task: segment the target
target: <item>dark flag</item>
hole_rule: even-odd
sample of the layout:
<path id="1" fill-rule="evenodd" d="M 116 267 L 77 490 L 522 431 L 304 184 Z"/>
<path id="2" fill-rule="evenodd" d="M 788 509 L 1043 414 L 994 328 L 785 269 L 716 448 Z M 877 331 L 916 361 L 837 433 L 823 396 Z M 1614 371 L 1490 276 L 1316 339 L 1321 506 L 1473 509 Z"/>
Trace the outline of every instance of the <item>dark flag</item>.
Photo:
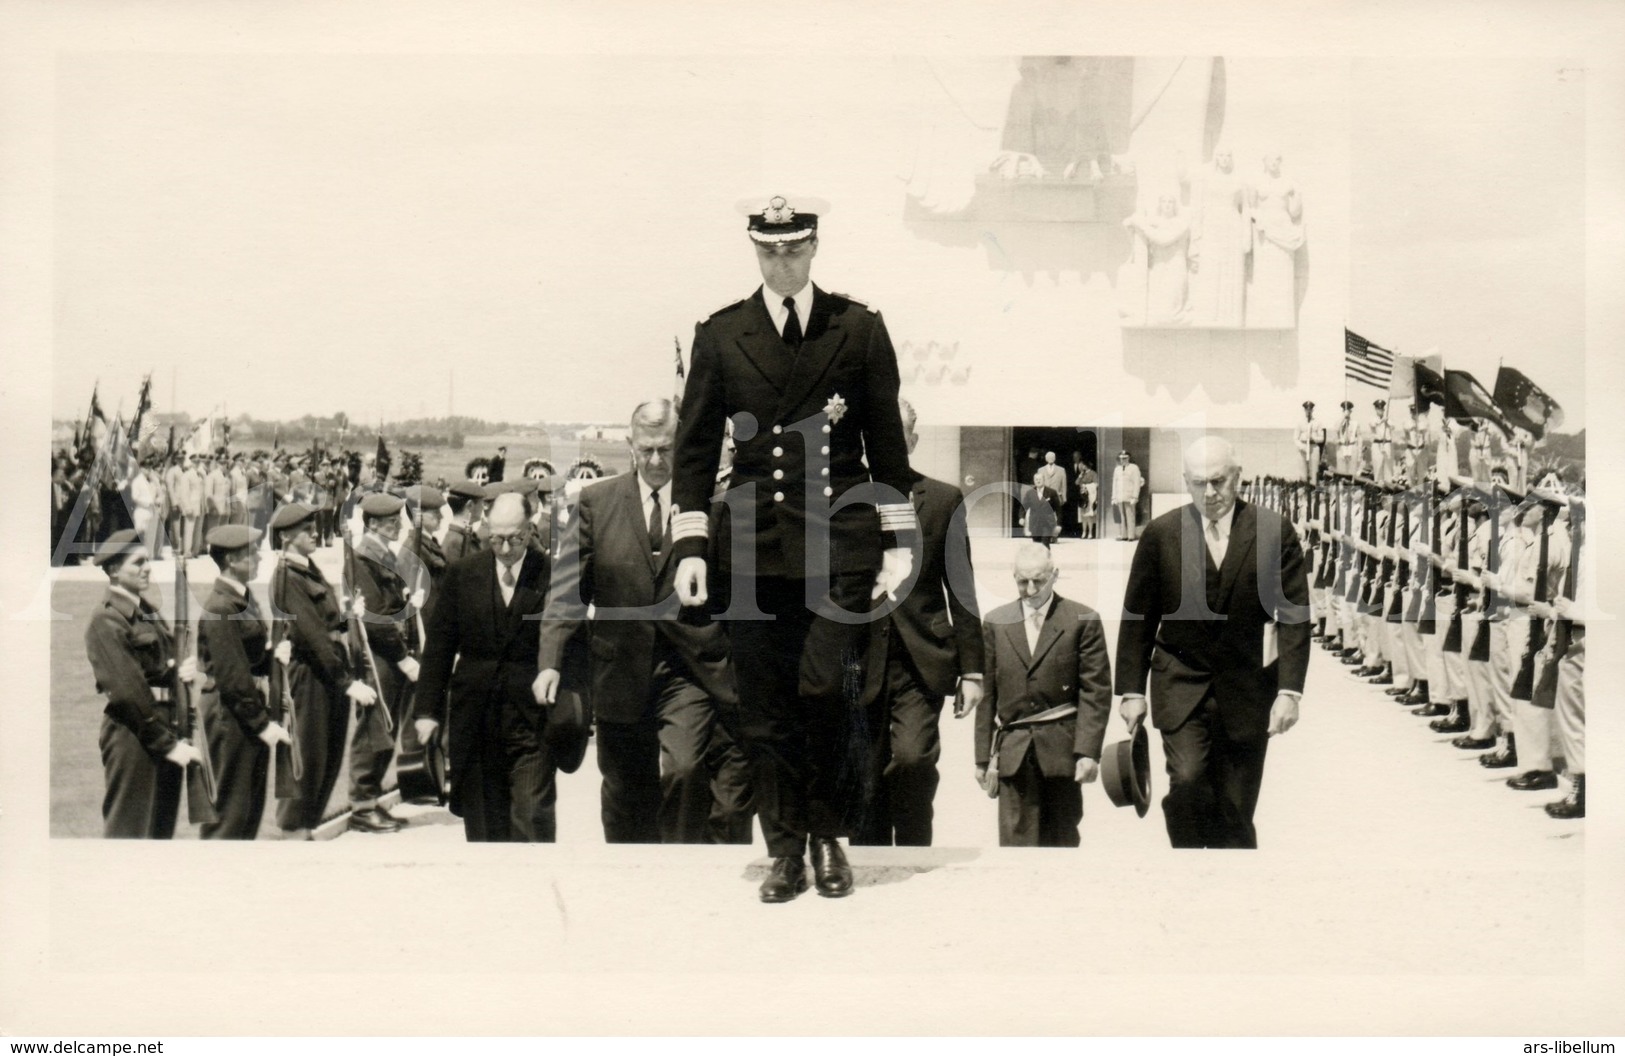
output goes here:
<path id="1" fill-rule="evenodd" d="M 1345 328 L 1345 376 L 1347 381 L 1377 387 L 1386 395 L 1390 387 L 1394 361 L 1394 352 L 1378 346 L 1354 332 Z"/>
<path id="2" fill-rule="evenodd" d="M 1510 433 L 1509 427 L 1488 391 L 1468 371 L 1446 370 L 1444 374 L 1444 412 L 1446 416 L 1455 419 L 1480 418 L 1492 422 L 1505 433 Z"/>
<path id="3" fill-rule="evenodd" d="M 1444 406 L 1446 401 L 1444 379 L 1437 367 L 1439 362 L 1435 356 L 1416 360 L 1414 364 L 1415 378 L 1415 402 L 1424 408 L 1430 405 Z"/>
<path id="4" fill-rule="evenodd" d="M 1518 370 L 1501 366 L 1498 372 L 1493 398 L 1494 403 L 1511 423 L 1528 431 L 1537 440 L 1542 438 L 1547 428 L 1556 428 L 1562 424 L 1563 414 L 1560 405 Z"/>
<path id="5" fill-rule="evenodd" d="M 176 425 L 170 424 L 168 431 L 166 458 L 166 462 L 172 462 L 176 454 Z"/>
<path id="6" fill-rule="evenodd" d="M 274 426 L 273 437 L 273 451 L 280 449 L 280 424 L 278 424 Z"/>
<path id="7" fill-rule="evenodd" d="M 152 406 L 150 397 L 151 383 L 151 377 L 150 373 L 144 377 L 139 393 L 137 408 L 132 421 L 129 433 L 133 443 L 139 443 L 141 436 L 141 426 L 144 415 Z"/>

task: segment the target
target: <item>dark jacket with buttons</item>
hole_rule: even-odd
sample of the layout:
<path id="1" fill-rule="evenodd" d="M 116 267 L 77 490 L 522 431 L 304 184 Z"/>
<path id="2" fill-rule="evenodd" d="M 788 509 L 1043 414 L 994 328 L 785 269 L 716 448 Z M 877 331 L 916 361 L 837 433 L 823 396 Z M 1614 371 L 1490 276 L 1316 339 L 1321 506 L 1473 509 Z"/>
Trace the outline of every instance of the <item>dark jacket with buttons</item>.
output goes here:
<path id="1" fill-rule="evenodd" d="M 1001 739 L 998 772 L 1005 777 L 1015 775 L 1030 748 L 1044 777 L 1073 777 L 1078 756 L 1099 760 L 1112 697 L 1111 664 L 1098 612 L 1083 604 L 1054 595 L 1034 649 L 1028 648 L 1022 603 L 1016 601 L 993 610 L 984 619 L 984 693 L 976 715 L 975 765 L 985 768 L 990 757 L 995 715 L 1001 725 L 1034 716 L 1048 710 L 1070 704 L 1077 706 L 1077 716 L 1051 723 L 1012 729 Z"/>
<path id="2" fill-rule="evenodd" d="M 269 675 L 272 657 L 268 647 L 268 628 L 255 602 L 221 580 L 217 580 L 199 621 L 199 665 L 204 678 L 200 708 L 205 715 L 222 706 L 234 716 L 246 733 L 256 736 L 270 721 L 263 693 L 255 680 Z"/>
<path id="3" fill-rule="evenodd" d="M 87 653 L 98 691 L 108 698 L 104 713 L 131 731 L 150 754 L 161 758 L 175 746 L 177 739 L 173 724 L 173 711 L 168 703 L 160 704 L 154 690 L 167 699 L 174 683 L 174 649 L 170 630 L 151 606 L 110 589 L 99 608 L 92 614 L 85 635 Z"/>
<path id="4" fill-rule="evenodd" d="M 728 499 L 733 519 L 732 536 L 738 547 L 749 546 L 746 527 L 754 525 L 755 574 L 801 578 L 877 570 L 883 547 L 909 544 L 913 538 L 884 537 L 876 502 L 906 503 L 913 479 L 898 405 L 899 375 L 896 357 L 881 315 L 857 301 L 815 288 L 803 342 L 796 350 L 782 342 L 760 291 L 697 324 L 674 457 L 674 559 L 708 555 L 704 530 L 728 418 L 733 417 L 736 450 Z M 890 489 L 876 493 L 871 481 Z"/>

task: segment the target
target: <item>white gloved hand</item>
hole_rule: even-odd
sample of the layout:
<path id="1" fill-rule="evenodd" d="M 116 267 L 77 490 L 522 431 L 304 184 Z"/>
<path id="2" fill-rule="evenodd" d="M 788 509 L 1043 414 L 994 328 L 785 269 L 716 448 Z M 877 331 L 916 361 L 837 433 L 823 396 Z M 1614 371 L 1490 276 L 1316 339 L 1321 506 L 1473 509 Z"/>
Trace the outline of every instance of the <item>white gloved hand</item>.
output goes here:
<path id="1" fill-rule="evenodd" d="M 178 667 L 178 674 L 182 681 L 189 683 L 195 681 L 198 673 L 196 657 L 188 657 L 181 661 Z"/>
<path id="2" fill-rule="evenodd" d="M 885 550 L 882 556 L 882 566 L 877 576 L 871 599 L 877 599 L 884 595 L 893 601 L 897 600 L 896 592 L 913 572 L 913 554 L 911 548 L 901 547 Z"/>
<path id="3" fill-rule="evenodd" d="M 274 651 L 274 657 L 281 664 L 286 665 L 291 662 L 292 652 L 292 647 L 291 640 L 285 639 L 279 642 Z"/>
<path id="4" fill-rule="evenodd" d="M 407 656 L 398 661 L 397 666 L 403 675 L 411 682 L 416 682 L 419 675 L 419 665 L 418 661 L 411 657 Z"/>
<path id="5" fill-rule="evenodd" d="M 266 727 L 259 732 L 258 737 L 269 747 L 274 747 L 277 743 L 291 744 L 291 739 L 286 729 L 277 722 L 273 721 L 268 723 Z"/>
<path id="6" fill-rule="evenodd" d="M 377 693 L 369 686 L 360 680 L 354 680 L 346 688 L 345 693 L 350 700 L 361 706 L 371 706 L 377 702 Z"/>
<path id="7" fill-rule="evenodd" d="M 195 747 L 185 740 L 180 740 L 165 754 L 165 758 L 172 763 L 183 768 L 193 763 L 201 762 L 201 756 Z"/>
<path id="8" fill-rule="evenodd" d="M 420 744 L 428 744 L 438 727 L 438 723 L 435 719 L 419 718 L 414 720 L 414 729 Z"/>
<path id="9" fill-rule="evenodd" d="M 420 611 L 424 608 L 427 597 L 427 590 L 420 588 L 413 592 L 410 598 L 410 602 L 413 608 Z"/>

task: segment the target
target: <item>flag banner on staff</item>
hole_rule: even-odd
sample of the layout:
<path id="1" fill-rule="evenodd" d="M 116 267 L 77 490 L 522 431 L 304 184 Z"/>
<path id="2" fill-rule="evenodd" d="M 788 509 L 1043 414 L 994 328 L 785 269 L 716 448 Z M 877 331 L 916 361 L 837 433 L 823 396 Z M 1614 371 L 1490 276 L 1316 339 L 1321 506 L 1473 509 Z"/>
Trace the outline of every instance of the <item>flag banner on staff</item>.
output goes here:
<path id="1" fill-rule="evenodd" d="M 1400 406 L 1415 402 L 1416 383 L 1415 357 L 1395 355 L 1389 386 L 1389 401 L 1391 405 Z"/>
<path id="2" fill-rule="evenodd" d="M 1510 428 L 1496 406 L 1489 392 L 1468 371 L 1446 370 L 1444 374 L 1445 397 L 1444 402 L 1445 416 L 1455 419 L 1477 418 L 1489 420 L 1504 431 L 1510 433 Z"/>
<path id="3" fill-rule="evenodd" d="M 1558 428 L 1563 422 L 1563 412 L 1561 406 L 1520 371 L 1502 366 L 1498 371 L 1493 398 L 1494 404 L 1512 424 L 1525 429 L 1537 440 L 1543 437 L 1547 428 Z"/>
<path id="4" fill-rule="evenodd" d="M 1345 327 L 1345 376 L 1347 381 L 1372 386 L 1387 392 L 1389 388 L 1394 366 L 1394 355 L 1392 351 L 1373 344 L 1368 340 Z"/>
<path id="5" fill-rule="evenodd" d="M 1420 356 L 1413 361 L 1415 402 L 1423 406 L 1434 405 L 1445 406 L 1445 391 L 1443 375 L 1442 357 L 1436 354 Z"/>

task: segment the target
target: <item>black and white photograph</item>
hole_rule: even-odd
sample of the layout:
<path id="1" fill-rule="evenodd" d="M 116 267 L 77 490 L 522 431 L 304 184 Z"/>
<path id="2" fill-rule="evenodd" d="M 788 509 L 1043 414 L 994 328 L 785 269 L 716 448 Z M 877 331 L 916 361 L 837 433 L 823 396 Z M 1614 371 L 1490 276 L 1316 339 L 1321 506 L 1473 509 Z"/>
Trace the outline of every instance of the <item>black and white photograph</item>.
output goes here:
<path id="1" fill-rule="evenodd" d="M 1621 1035 L 1625 877 L 1614 618 L 1620 463 L 1622 13 L 1602 4 L 1279 10 L 1260 4 L 700 6 L 77 3 L 0 9 L 0 321 L 7 353 L 0 621 L 12 697 L 0 726 L 0 1035 L 55 1039 L 552 1037 L 1089 1036 L 1153 1039 L 1418 1037 L 1609 1045 Z M 1588 623 L 1604 666 L 1585 678 Z M 1588 738 L 1587 687 L 1604 698 Z"/>

